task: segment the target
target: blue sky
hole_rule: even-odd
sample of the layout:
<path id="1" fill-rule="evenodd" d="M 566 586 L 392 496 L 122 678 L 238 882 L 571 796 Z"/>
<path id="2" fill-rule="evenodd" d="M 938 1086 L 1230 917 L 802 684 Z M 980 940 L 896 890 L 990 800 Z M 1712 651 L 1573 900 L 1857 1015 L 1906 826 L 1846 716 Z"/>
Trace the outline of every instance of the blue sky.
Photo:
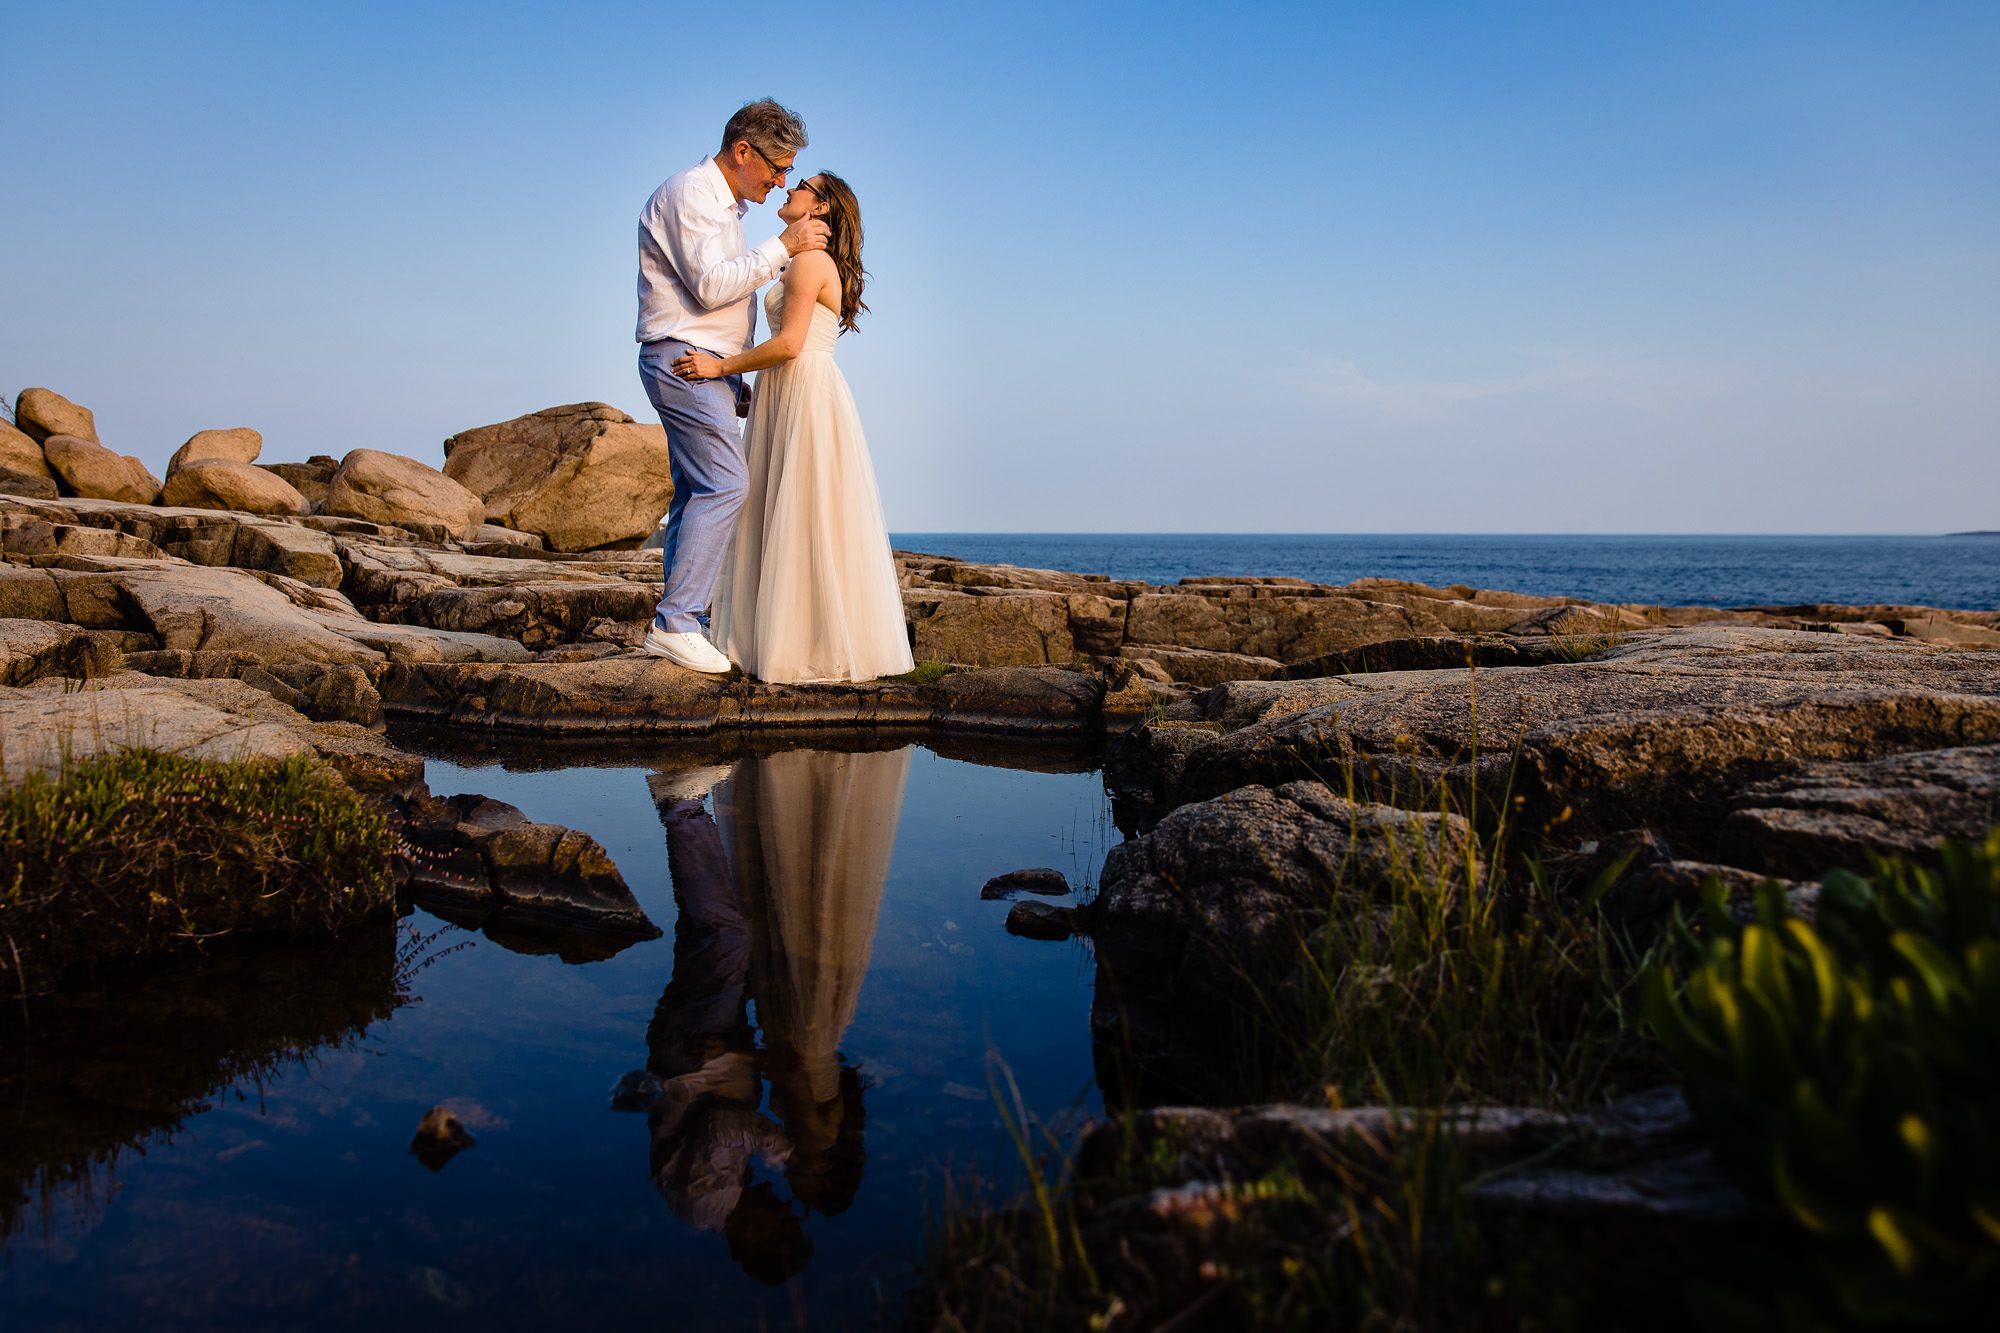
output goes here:
<path id="1" fill-rule="evenodd" d="M 156 468 L 197 428 L 255 425 L 273 461 L 375 446 L 438 462 L 449 433 L 558 403 L 599 398 L 644 416 L 632 345 L 635 216 L 657 182 L 706 153 L 736 104 L 769 93 L 804 114 L 814 141 L 800 161 L 845 174 L 865 206 L 873 313 L 840 352 L 867 424 L 892 528 L 900 531 L 1917 532 L 2000 526 L 2000 37 L 1992 3 L 1398 3 L 1287 5 L 728 6 L 479 4 L 5 4 L 9 68 L 0 78 L 0 392 L 46 384 L 95 409 L 105 441 Z M 752 241 L 775 229 L 768 206 L 748 218 Z"/>

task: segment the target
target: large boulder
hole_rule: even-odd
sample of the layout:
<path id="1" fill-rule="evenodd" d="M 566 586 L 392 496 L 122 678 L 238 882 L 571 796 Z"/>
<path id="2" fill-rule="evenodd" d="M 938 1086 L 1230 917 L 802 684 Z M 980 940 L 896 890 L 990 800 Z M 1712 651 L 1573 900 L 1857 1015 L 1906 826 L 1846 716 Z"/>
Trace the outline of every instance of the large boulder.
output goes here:
<path id="1" fill-rule="evenodd" d="M 1140 1100 L 1182 1103 L 1226 1099 L 1239 1084 L 1243 1058 L 1256 1046 L 1266 1011 L 1257 994 L 1254 979 L 1283 977 L 1297 965 L 1302 945 L 1332 910 L 1365 911 L 1370 894 L 1392 875 L 1418 876 L 1428 885 L 1465 892 L 1478 868 L 1471 825 L 1456 815 L 1408 811 L 1348 800 L 1316 781 L 1267 788 L 1253 785 L 1175 811 L 1150 832 L 1113 848 L 1106 857 L 1092 914 L 1099 966 L 1091 1029 L 1107 1068 L 1123 1057 L 1136 1062 Z"/>
<path id="2" fill-rule="evenodd" d="M 112 500 L 140 504 L 153 504 L 161 493 L 161 483 L 136 457 L 119 455 L 91 440 L 76 436 L 58 434 L 49 436 L 43 443 L 44 454 L 52 471 L 69 492 L 87 498 Z"/>
<path id="3" fill-rule="evenodd" d="M 653 530 L 671 502 L 673 490 L 664 429 L 640 424 L 617 408 L 595 402 L 557 407 L 455 435 L 445 442 L 445 473 L 481 497 L 493 522 L 540 536 L 552 551 L 575 552 L 642 538 Z"/>
<path id="4" fill-rule="evenodd" d="M 257 463 L 256 466 L 281 478 L 298 491 L 303 498 L 314 506 L 323 505 L 332 480 L 339 470 L 339 461 L 324 455 L 315 455 L 303 463 Z"/>
<path id="5" fill-rule="evenodd" d="M 17 427 L 37 441 L 45 443 L 52 436 L 70 436 L 96 443 L 100 443 L 91 411 L 48 389 L 31 387 L 22 390 L 16 400 L 15 411 Z"/>
<path id="6" fill-rule="evenodd" d="M 162 495 L 165 505 L 265 514 L 304 515 L 311 509 L 305 498 L 282 477 L 246 462 L 206 457 L 171 470 Z"/>
<path id="7" fill-rule="evenodd" d="M 248 427 L 203 430 L 190 437 L 169 460 L 167 474 L 170 480 L 183 465 L 202 460 L 229 460 L 244 464 L 254 463 L 261 451 L 262 439 L 260 432 Z"/>
<path id="8" fill-rule="evenodd" d="M 51 478 L 41 445 L 35 438 L 8 424 L 0 421 L 0 469 L 24 475 Z"/>
<path id="9" fill-rule="evenodd" d="M 323 512 L 392 526 L 413 523 L 442 527 L 453 534 L 470 540 L 485 520 L 485 507 L 479 497 L 455 480 L 423 464 L 395 454 L 364 448 L 349 452 L 330 483 Z"/>

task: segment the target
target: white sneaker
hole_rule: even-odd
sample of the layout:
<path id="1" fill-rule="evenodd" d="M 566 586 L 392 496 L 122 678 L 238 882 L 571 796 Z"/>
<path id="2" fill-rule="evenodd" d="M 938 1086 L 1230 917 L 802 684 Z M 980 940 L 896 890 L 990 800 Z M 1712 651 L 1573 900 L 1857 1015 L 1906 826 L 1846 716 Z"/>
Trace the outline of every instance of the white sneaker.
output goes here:
<path id="1" fill-rule="evenodd" d="M 733 663 L 698 632 L 666 632 L 655 623 L 649 628 L 641 647 L 644 652 L 689 669 L 710 674 L 724 674 L 733 669 Z"/>
<path id="2" fill-rule="evenodd" d="M 733 764 L 703 766 L 691 769 L 650 773 L 647 779 L 649 791 L 656 805 L 671 800 L 702 800 L 715 785 L 731 776 L 737 767 Z"/>

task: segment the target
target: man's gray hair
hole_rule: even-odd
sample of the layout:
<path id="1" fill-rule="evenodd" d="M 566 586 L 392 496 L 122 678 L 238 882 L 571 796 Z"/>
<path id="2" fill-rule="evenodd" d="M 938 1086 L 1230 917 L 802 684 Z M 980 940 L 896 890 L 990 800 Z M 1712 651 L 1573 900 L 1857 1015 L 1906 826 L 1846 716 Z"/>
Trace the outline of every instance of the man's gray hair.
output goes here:
<path id="1" fill-rule="evenodd" d="M 727 155 L 738 141 L 746 141 L 755 149 L 772 158 L 795 154 L 807 146 L 808 138 L 804 122 L 797 114 L 768 97 L 749 102 L 732 115 L 724 128 L 720 152 Z"/>

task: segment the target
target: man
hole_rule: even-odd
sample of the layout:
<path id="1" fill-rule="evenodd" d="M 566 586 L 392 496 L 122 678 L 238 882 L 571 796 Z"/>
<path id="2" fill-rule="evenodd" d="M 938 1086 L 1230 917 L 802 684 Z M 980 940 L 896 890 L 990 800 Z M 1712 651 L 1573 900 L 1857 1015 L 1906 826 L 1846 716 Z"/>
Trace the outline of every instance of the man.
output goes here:
<path id="1" fill-rule="evenodd" d="M 701 617 L 711 599 L 746 490 L 747 474 L 737 419 L 748 412 L 748 392 L 740 376 L 687 382 L 671 373 L 672 362 L 692 347 L 722 358 L 743 351 L 755 343 L 754 295 L 799 252 L 824 249 L 829 231 L 823 220 L 803 219 L 749 250 L 740 221 L 751 202 L 761 203 L 788 175 L 798 152 L 809 142 L 800 117 L 768 98 L 746 104 L 729 119 L 717 154 L 667 180 L 650 199 L 639 222 L 639 364 L 642 381 L 667 433 L 674 494 L 663 530 L 664 591 L 643 650 L 696 671 L 724 674 L 732 665 L 702 633 Z"/>

